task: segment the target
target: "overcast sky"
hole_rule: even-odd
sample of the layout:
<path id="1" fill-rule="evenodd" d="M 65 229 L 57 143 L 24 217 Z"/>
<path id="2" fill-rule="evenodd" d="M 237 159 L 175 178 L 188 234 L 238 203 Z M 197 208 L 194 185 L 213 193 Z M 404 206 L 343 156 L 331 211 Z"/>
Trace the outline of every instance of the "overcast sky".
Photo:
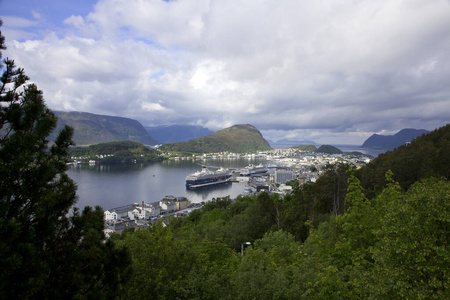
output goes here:
<path id="1" fill-rule="evenodd" d="M 450 122 L 450 0 L 343 0 L 339 1 L 245 0 L 98 0 L 0 0 L 0 17 L 4 23 L 1 29 L 8 47 L 2 56 L 15 59 L 17 65 L 22 67 L 43 92 L 47 105 L 54 110 L 78 111 L 135 118 L 145 125 L 194 124 L 217 130 L 236 124 L 247 123 L 256 126 L 267 139 L 277 140 L 283 138 L 306 139 L 322 144 L 362 144 L 372 133 L 393 134 L 404 128 L 433 130 Z"/>

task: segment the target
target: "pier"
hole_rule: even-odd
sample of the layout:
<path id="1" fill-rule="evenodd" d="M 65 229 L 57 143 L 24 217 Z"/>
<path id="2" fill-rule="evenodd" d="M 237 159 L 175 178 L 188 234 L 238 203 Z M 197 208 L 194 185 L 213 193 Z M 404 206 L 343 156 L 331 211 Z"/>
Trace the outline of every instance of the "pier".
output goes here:
<path id="1" fill-rule="evenodd" d="M 191 185 L 187 188 L 191 189 L 195 189 L 210 186 L 221 184 L 228 183 L 236 182 L 236 180 L 233 180 L 231 177 L 230 179 L 219 181 L 212 182 L 208 183 L 193 185 Z"/>

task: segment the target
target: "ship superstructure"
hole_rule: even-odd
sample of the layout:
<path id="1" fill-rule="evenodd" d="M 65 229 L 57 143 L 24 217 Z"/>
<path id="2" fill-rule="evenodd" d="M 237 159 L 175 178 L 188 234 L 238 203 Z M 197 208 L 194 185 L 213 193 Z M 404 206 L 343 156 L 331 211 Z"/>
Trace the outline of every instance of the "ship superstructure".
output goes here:
<path id="1" fill-rule="evenodd" d="M 255 174 L 266 173 L 268 170 L 267 166 L 262 164 L 260 164 L 256 166 L 252 164 L 251 164 L 240 170 L 240 175 L 243 176 L 249 176 Z"/>
<path id="2" fill-rule="evenodd" d="M 202 167 L 202 170 L 191 174 L 186 177 L 186 188 L 191 188 L 203 185 L 217 183 L 225 181 L 231 177 L 232 173 L 227 169 L 220 168 L 216 171 L 210 171 L 207 167 Z"/>

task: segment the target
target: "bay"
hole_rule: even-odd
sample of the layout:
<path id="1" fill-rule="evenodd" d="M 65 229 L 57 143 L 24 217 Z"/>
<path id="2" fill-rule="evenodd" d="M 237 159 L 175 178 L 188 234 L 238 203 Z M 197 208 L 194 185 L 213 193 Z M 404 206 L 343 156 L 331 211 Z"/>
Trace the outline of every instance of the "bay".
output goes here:
<path id="1" fill-rule="evenodd" d="M 213 170 L 221 166 L 225 168 L 239 169 L 251 164 L 265 163 L 266 159 L 256 158 L 241 158 L 237 159 L 212 159 L 204 161 L 180 160 L 166 160 L 162 162 L 147 164 L 98 165 L 79 164 L 74 166 L 70 166 L 67 175 L 74 180 L 77 185 L 78 200 L 75 206 L 81 208 L 98 205 L 106 209 L 114 208 L 134 203 L 153 203 L 159 201 L 167 195 L 187 197 L 193 203 L 197 203 L 215 198 L 228 196 L 234 198 L 243 193 L 246 183 L 228 183 L 195 190 L 185 190 L 185 180 L 186 176 L 201 169 L 201 164 L 205 164 Z"/>
<path id="2" fill-rule="evenodd" d="M 355 151 L 360 152 L 364 154 L 370 155 L 374 157 L 376 157 L 380 154 L 384 153 L 389 150 L 379 150 L 367 148 L 361 148 L 361 146 L 353 145 L 333 145 L 337 148 L 344 152 L 351 152 Z"/>

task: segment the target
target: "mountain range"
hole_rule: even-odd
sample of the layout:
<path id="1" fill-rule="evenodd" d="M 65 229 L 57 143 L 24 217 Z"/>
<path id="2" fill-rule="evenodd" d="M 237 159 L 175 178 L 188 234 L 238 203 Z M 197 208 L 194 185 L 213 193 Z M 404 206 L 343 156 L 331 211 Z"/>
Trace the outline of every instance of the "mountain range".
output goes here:
<path id="1" fill-rule="evenodd" d="M 57 134 L 66 124 L 74 128 L 74 134 L 73 139 L 76 145 L 88 145 L 119 141 L 135 141 L 146 145 L 169 144 L 164 148 L 182 152 L 197 153 L 229 151 L 240 152 L 263 150 L 273 148 L 287 148 L 298 145 L 318 145 L 314 142 L 306 140 L 283 139 L 276 142 L 264 139 L 259 131 L 253 125 L 236 125 L 229 128 L 220 130 L 215 133 L 205 127 L 192 125 L 144 126 L 136 120 L 121 117 L 101 115 L 83 112 L 71 112 L 53 111 L 58 119 L 57 127 L 50 137 L 50 140 L 54 140 Z M 430 132 L 423 129 L 404 129 L 393 135 L 382 135 L 374 134 L 365 141 L 361 147 L 368 149 L 391 150 L 412 141 L 414 138 Z M 192 146 L 192 150 L 187 148 Z"/>
<path id="2" fill-rule="evenodd" d="M 374 134 L 365 141 L 361 147 L 361 148 L 378 149 L 391 150 L 407 143 L 411 142 L 413 139 L 429 132 L 428 130 L 420 129 L 419 130 L 415 129 L 404 129 L 393 135 L 382 135 Z"/>
<path id="3" fill-rule="evenodd" d="M 142 143 L 146 145 L 155 145 L 159 143 L 150 136 L 141 123 L 136 120 L 122 117 L 100 115 L 83 112 L 73 112 L 53 111 L 58 119 L 57 127 L 49 138 L 53 141 L 56 137 L 56 133 L 60 131 L 66 124 L 74 128 L 74 134 L 73 139 L 76 145 L 88 145 L 118 141 L 133 141 Z"/>
<path id="4" fill-rule="evenodd" d="M 282 139 L 277 141 L 267 140 L 269 143 L 271 147 L 279 149 L 288 148 L 295 146 L 302 145 L 312 145 L 317 146 L 318 144 L 313 141 L 307 140 L 286 139 L 285 139 Z"/>
<path id="5" fill-rule="evenodd" d="M 271 149 L 270 145 L 263 137 L 259 130 L 249 124 L 240 124 L 227 128 L 223 129 L 211 134 L 185 142 L 175 143 L 169 143 L 162 146 L 158 149 L 167 152 L 190 153 L 194 153 L 198 154 L 203 153 L 214 153 L 227 151 L 239 153 L 252 152 L 260 150 L 267 150 Z"/>

